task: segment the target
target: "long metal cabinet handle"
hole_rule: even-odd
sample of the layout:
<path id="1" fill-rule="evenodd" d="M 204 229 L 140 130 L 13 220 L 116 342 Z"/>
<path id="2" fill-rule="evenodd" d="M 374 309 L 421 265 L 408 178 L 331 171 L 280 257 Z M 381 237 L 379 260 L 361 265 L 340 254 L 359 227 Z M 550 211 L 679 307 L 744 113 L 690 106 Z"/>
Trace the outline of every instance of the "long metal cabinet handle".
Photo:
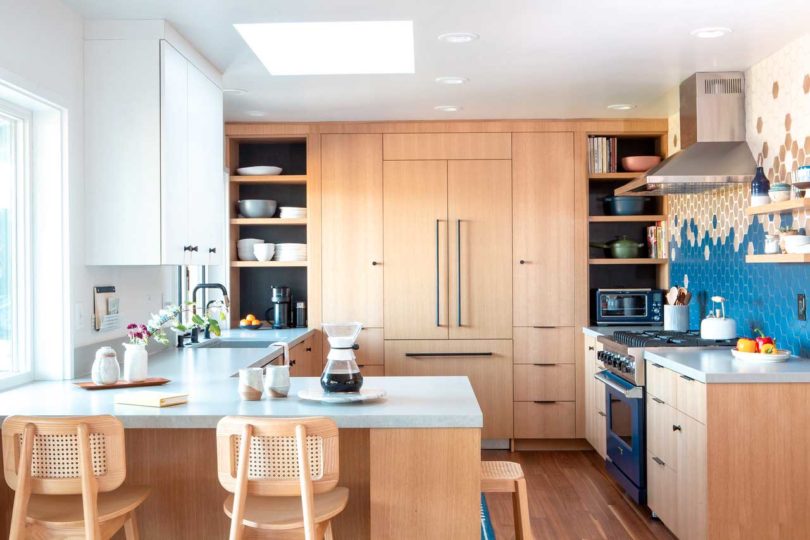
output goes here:
<path id="1" fill-rule="evenodd" d="M 462 327 L 462 301 L 461 297 L 462 293 L 462 275 L 461 270 L 462 266 L 461 259 L 461 218 L 457 222 L 457 279 L 458 277 L 457 286 L 457 307 L 458 311 L 457 322 L 458 326 Z"/>
<path id="2" fill-rule="evenodd" d="M 426 352 L 424 353 L 405 353 L 405 357 L 462 357 L 485 356 L 493 356 L 493 352 Z"/>
<path id="3" fill-rule="evenodd" d="M 436 218 L 435 229 L 435 246 L 436 250 L 435 255 L 435 267 L 436 285 L 435 289 L 436 295 L 436 326 L 440 328 L 440 259 L 439 261 L 440 253 L 439 243 L 440 235 L 439 229 L 440 227 L 440 220 Z"/>
<path id="4" fill-rule="evenodd" d="M 664 461 L 659 458 L 655 456 L 652 457 L 652 458 L 654 462 L 655 462 L 659 465 L 664 466 L 666 465 Z"/>

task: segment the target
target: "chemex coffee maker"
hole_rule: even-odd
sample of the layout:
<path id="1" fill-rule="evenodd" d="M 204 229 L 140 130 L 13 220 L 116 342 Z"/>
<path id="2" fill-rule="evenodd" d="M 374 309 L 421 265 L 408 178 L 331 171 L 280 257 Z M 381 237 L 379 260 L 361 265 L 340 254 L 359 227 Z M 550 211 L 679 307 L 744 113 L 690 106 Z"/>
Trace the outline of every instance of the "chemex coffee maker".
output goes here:
<path id="1" fill-rule="evenodd" d="M 292 299 L 291 288 L 287 286 L 271 286 L 271 302 L 272 306 L 266 311 L 266 318 L 268 321 L 272 320 L 272 328 L 277 329 L 288 328 L 292 326 L 291 321 L 291 311 Z"/>
<path id="2" fill-rule="evenodd" d="M 358 322 L 349 322 L 345 323 L 323 323 L 322 328 L 327 335 L 329 344 L 331 348 L 327 357 L 327 363 L 321 377 L 321 386 L 325 392 L 359 392 L 363 384 L 363 377 L 356 363 L 354 350 L 358 348 L 356 341 L 359 334 L 362 329 L 362 324 Z"/>

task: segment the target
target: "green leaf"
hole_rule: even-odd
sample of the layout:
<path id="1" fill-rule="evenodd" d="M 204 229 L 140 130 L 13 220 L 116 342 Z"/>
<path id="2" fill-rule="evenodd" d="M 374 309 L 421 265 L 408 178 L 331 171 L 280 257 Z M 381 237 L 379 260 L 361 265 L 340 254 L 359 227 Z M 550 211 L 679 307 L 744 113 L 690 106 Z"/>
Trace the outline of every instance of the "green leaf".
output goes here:
<path id="1" fill-rule="evenodd" d="M 209 323 L 211 334 L 212 332 L 215 336 L 219 336 L 221 335 L 221 331 L 219 325 L 216 320 L 212 319 L 209 319 Z"/>
<path id="2" fill-rule="evenodd" d="M 178 323 L 174 328 L 179 331 L 182 332 L 184 332 L 188 330 L 188 329 L 185 325 Z"/>
<path id="3" fill-rule="evenodd" d="M 196 313 L 192 315 L 192 322 L 197 325 L 204 326 L 205 324 L 205 320 L 197 314 Z"/>

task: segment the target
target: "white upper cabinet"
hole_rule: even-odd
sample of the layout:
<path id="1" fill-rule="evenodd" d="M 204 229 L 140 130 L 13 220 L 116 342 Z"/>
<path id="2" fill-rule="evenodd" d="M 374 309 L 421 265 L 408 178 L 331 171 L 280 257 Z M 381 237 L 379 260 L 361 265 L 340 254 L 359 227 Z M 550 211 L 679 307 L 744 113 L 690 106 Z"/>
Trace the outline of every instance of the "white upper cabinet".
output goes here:
<path id="1" fill-rule="evenodd" d="M 172 36 L 173 42 L 163 38 L 152 25 L 144 39 L 135 39 L 130 30 L 123 39 L 114 35 L 118 29 L 100 31 L 95 27 L 85 43 L 85 129 L 87 265 L 150 265 L 221 264 L 225 231 L 225 181 L 223 173 L 223 111 L 222 94 L 216 72 L 196 55 L 180 37 L 166 25 L 166 36 Z"/>

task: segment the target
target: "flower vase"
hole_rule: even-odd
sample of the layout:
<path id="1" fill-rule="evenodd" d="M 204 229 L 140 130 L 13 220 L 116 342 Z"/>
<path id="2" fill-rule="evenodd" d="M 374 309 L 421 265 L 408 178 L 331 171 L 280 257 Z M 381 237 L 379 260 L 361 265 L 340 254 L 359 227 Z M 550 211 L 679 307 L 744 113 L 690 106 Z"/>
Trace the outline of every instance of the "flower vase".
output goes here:
<path id="1" fill-rule="evenodd" d="M 148 354 L 144 344 L 130 343 L 124 343 L 125 350 L 124 357 L 124 373 L 123 378 L 128 381 L 133 382 L 141 381 L 147 379 L 147 370 Z"/>

